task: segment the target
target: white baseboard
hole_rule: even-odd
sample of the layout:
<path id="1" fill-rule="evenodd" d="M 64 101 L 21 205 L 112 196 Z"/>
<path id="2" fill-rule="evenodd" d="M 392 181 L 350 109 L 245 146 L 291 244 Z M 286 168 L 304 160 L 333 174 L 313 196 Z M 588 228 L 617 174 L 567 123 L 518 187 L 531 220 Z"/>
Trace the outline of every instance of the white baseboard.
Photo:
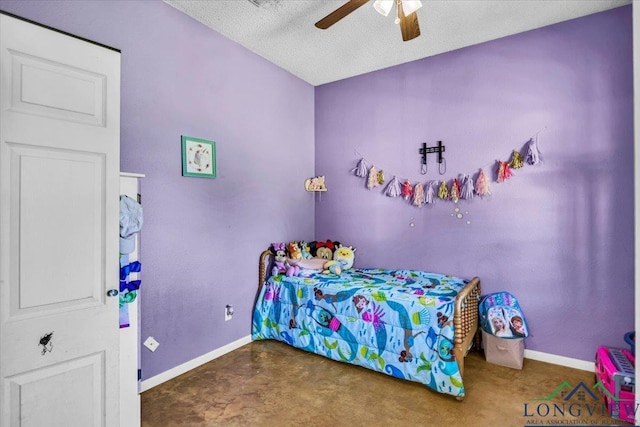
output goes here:
<path id="1" fill-rule="evenodd" d="M 595 363 L 591 361 L 585 361 L 577 359 L 532 350 L 524 349 L 524 358 L 535 360 L 568 367 L 593 372 L 595 372 Z"/>
<path id="2" fill-rule="evenodd" d="M 141 387 L 140 392 L 146 391 L 156 386 L 187 372 L 201 365 L 239 348 L 251 342 L 251 336 L 247 336 L 182 364 L 141 382 Z M 532 350 L 524 349 L 524 358 L 568 367 L 593 372 L 595 372 L 595 366 L 594 362 L 581 360 Z"/>
<path id="3" fill-rule="evenodd" d="M 182 364 L 141 382 L 140 388 L 140 392 L 146 391 L 169 380 L 174 378 L 221 356 L 239 348 L 251 342 L 251 336 L 249 335 L 219 348 Z"/>

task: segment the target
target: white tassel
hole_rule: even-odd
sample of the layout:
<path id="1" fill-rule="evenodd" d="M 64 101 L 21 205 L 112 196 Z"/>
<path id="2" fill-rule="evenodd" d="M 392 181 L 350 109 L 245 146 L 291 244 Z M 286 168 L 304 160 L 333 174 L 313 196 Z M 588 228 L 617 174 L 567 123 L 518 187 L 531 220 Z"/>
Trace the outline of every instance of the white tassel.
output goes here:
<path id="1" fill-rule="evenodd" d="M 461 181 L 462 183 L 462 187 L 460 197 L 461 199 L 465 199 L 469 200 L 473 198 L 474 196 L 474 185 L 470 175 L 462 175 Z"/>
<path id="2" fill-rule="evenodd" d="M 431 181 L 426 184 L 427 186 L 425 193 L 425 203 L 428 204 L 433 204 L 435 201 L 435 194 L 434 185 L 435 185 L 434 181 Z"/>
<path id="3" fill-rule="evenodd" d="M 541 159 L 540 158 L 540 154 L 537 145 L 536 141 L 534 139 L 530 139 L 528 145 L 526 157 L 526 162 L 530 165 L 535 165 L 539 163 Z"/>
<path id="4" fill-rule="evenodd" d="M 390 181 L 385 189 L 384 194 L 388 197 L 397 197 L 401 195 L 401 185 L 397 178 L 397 177 L 394 176 L 392 180 Z"/>
<path id="5" fill-rule="evenodd" d="M 358 163 L 356 167 L 350 171 L 355 174 L 357 176 L 363 178 L 367 176 L 368 172 L 367 164 L 364 158 L 361 158 Z"/>

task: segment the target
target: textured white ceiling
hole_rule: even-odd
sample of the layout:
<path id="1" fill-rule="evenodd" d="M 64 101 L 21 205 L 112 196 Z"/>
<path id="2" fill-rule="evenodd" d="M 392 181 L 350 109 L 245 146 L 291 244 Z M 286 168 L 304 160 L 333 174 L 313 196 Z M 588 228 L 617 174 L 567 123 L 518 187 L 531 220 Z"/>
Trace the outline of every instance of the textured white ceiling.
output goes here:
<path id="1" fill-rule="evenodd" d="M 326 30 L 317 29 L 313 24 L 343 4 L 347 0 L 163 0 L 169 4 L 284 69 L 315 86 L 494 39 L 629 4 L 632 0 L 422 0 L 424 6 L 417 11 L 422 36 L 403 43 L 399 27 L 394 22 L 393 11 L 387 18 L 375 12 L 372 0 Z"/>

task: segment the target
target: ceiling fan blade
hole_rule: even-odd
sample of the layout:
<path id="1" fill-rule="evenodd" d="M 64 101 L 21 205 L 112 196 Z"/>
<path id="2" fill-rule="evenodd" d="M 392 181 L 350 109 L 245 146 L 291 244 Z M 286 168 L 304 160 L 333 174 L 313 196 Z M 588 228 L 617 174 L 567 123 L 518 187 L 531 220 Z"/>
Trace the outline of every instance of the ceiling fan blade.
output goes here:
<path id="1" fill-rule="evenodd" d="M 400 25 L 403 41 L 408 41 L 420 36 L 420 30 L 418 21 L 417 12 L 412 12 L 409 16 L 405 16 L 402 5 L 402 2 L 398 2 L 398 14 L 400 18 Z"/>
<path id="2" fill-rule="evenodd" d="M 369 1 L 370 0 L 350 0 L 350 1 L 334 11 L 319 21 L 315 23 L 315 27 L 322 29 L 326 29 L 334 24 Z"/>

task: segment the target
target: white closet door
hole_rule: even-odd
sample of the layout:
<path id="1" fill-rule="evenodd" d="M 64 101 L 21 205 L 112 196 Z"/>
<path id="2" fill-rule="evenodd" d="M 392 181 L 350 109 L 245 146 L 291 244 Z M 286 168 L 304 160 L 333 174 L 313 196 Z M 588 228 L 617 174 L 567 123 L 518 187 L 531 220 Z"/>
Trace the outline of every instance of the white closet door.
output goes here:
<path id="1" fill-rule="evenodd" d="M 0 174 L 0 424 L 4 426 L 115 426 L 119 424 L 119 351 L 118 296 L 108 297 L 107 290 L 118 289 L 120 53 L 5 15 L 0 14 Z"/>

